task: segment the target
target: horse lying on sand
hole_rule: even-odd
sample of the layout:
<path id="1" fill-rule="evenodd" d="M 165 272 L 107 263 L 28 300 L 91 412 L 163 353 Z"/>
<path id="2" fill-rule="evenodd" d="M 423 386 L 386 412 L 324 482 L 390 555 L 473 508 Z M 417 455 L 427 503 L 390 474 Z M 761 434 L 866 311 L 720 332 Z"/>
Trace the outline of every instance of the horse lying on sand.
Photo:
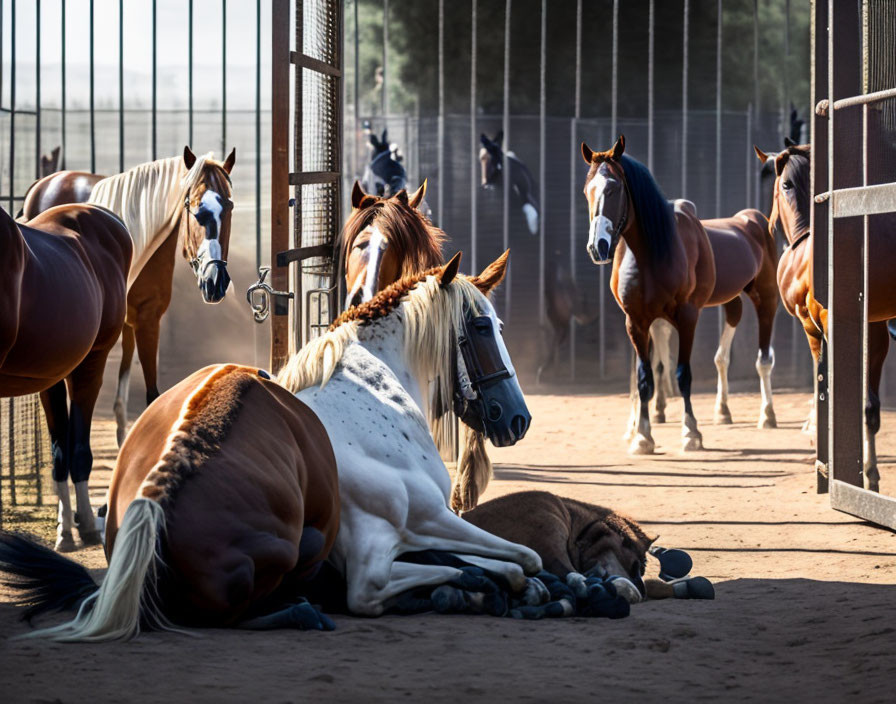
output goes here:
<path id="1" fill-rule="evenodd" d="M 24 224 L 15 223 L 5 211 L 0 212 L 0 397 L 39 393 L 52 441 L 54 483 L 59 502 L 56 549 L 65 552 L 76 549 L 72 531 L 75 525 L 84 546 L 100 543 L 89 498 L 88 481 L 93 461 L 90 445 L 91 421 L 108 353 L 120 335 L 125 316 L 126 278 L 132 255 L 131 239 L 123 222 L 107 209 L 90 205 L 69 205 L 53 208 Z M 74 483 L 77 511 L 73 516 L 68 480 Z"/>
<path id="2" fill-rule="evenodd" d="M 27 619 L 49 610 L 79 607 L 73 621 L 27 634 L 49 637 L 58 641 L 98 641 L 132 637 L 142 629 L 174 629 L 179 626 L 235 626 L 260 629 L 289 627 L 331 629 L 333 624 L 300 597 L 303 582 L 314 575 L 331 549 L 339 526 L 339 496 L 335 457 L 324 427 L 312 411 L 263 372 L 238 365 L 218 365 L 198 371 L 165 393 L 140 416 L 120 451 L 110 487 L 105 543 L 110 567 L 99 589 L 84 567 L 20 537 L 0 533 L 0 568 L 14 577 L 10 585 L 21 590 L 20 603 L 28 604 Z"/>

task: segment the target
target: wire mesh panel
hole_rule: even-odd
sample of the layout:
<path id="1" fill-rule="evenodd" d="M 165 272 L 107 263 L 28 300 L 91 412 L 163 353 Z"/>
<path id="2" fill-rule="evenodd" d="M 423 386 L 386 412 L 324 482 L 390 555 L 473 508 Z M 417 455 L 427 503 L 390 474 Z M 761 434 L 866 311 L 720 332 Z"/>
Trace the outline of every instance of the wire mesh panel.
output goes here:
<path id="1" fill-rule="evenodd" d="M 46 490 L 51 479 L 51 445 L 43 411 L 37 395 L 0 399 L 0 524 L 3 517 L 3 510 L 14 506 L 43 504 Z"/>

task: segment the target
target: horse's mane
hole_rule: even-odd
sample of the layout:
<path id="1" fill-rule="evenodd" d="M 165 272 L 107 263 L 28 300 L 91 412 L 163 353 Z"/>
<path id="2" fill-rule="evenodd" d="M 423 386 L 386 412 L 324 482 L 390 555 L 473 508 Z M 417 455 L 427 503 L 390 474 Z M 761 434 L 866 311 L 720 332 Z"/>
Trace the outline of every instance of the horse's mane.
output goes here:
<path id="1" fill-rule="evenodd" d="M 138 266 L 149 258 L 143 253 L 151 254 L 159 244 L 155 239 L 161 234 L 167 234 L 181 215 L 184 199 L 201 180 L 207 163 L 217 164 L 210 153 L 197 158 L 191 169 L 187 171 L 182 157 L 172 157 L 142 164 L 120 174 L 103 179 L 95 185 L 88 202 L 106 207 L 119 215 L 127 226 L 135 245 L 133 263 Z"/>
<path id="2" fill-rule="evenodd" d="M 810 192 L 810 176 L 811 148 L 810 144 L 789 146 L 785 151 L 789 155 L 782 171 L 781 178 L 785 178 L 793 183 L 797 203 L 796 214 L 795 232 L 790 234 L 794 237 L 798 237 L 809 230 L 810 224 L 809 220 L 811 207 Z"/>
<path id="3" fill-rule="evenodd" d="M 405 253 L 401 263 L 400 276 L 406 277 L 439 265 L 442 261 L 441 247 L 447 236 L 441 229 L 435 226 L 415 208 L 404 202 L 398 197 L 380 199 L 372 205 L 352 212 L 344 225 L 339 242 L 339 251 L 343 266 L 347 269 L 349 258 L 354 241 L 364 229 L 375 223 L 389 239 L 390 245 L 396 251 Z"/>
<path id="4" fill-rule="evenodd" d="M 627 187 L 638 219 L 654 261 L 661 261 L 669 255 L 676 235 L 676 228 L 672 207 L 661 191 L 649 170 L 641 163 L 625 154 L 618 159 L 622 165 Z"/>

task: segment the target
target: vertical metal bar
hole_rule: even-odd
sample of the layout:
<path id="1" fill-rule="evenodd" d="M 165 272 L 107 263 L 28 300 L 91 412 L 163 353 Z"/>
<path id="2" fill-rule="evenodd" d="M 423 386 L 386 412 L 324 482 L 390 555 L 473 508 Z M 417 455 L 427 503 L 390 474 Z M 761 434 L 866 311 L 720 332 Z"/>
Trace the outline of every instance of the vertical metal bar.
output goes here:
<path id="1" fill-rule="evenodd" d="M 188 7 L 188 144 L 194 149 L 194 120 L 193 87 L 194 44 L 193 35 L 194 11 L 194 5 L 193 0 L 189 0 Z"/>
<path id="2" fill-rule="evenodd" d="M 119 76 L 118 74 L 119 104 L 119 172 L 125 171 L 125 140 L 124 117 L 124 52 L 123 48 L 124 38 L 123 22 L 124 0 L 119 0 Z"/>
<path id="3" fill-rule="evenodd" d="M 437 193 L 438 207 L 437 224 L 444 229 L 446 221 L 446 210 L 444 200 L 444 183 L 445 179 L 444 168 L 445 116 L 445 91 L 444 68 L 444 0 L 439 0 L 438 9 L 438 105 L 437 128 Z"/>
<path id="4" fill-rule="evenodd" d="M 389 0 L 383 0 L 383 8 L 382 31 L 383 35 L 382 58 L 382 75 L 381 112 L 384 119 L 384 129 L 385 127 L 385 119 L 388 113 L 389 108 L 388 99 L 388 82 L 389 74 L 387 69 L 388 65 L 388 53 L 389 31 L 388 14 L 389 16 Z M 440 19 L 442 16 L 442 5 L 440 0 Z M 441 200 L 439 206 L 441 211 Z"/>
<path id="5" fill-rule="evenodd" d="M 10 73 L 10 142 L 9 155 L 9 213 L 12 214 L 16 212 L 14 208 L 15 184 L 14 178 L 15 156 L 15 121 L 16 97 L 16 0 L 11 0 L 11 7 L 10 25 L 11 37 L 10 46 L 11 50 Z M 12 418 L 13 401 L 10 397 L 10 415 Z M 12 477 L 13 459 L 11 452 L 10 463 Z M 14 495 L 11 502 L 15 505 Z M 14 481 L 11 481 L 11 486 L 14 487 Z M 12 432 L 9 440 L 12 442 Z"/>
<path id="6" fill-rule="evenodd" d="M 42 483 L 41 430 L 41 416 L 38 407 L 39 402 L 36 397 L 32 397 L 32 401 L 31 406 L 32 410 L 33 446 L 34 458 L 33 463 L 35 474 L 36 502 L 38 506 L 42 505 Z"/>
<path id="7" fill-rule="evenodd" d="M 152 123 L 151 128 L 151 158 L 153 161 L 157 159 L 157 56 L 157 0 L 153 0 L 152 5 L 152 76 L 151 119 Z"/>
<path id="8" fill-rule="evenodd" d="M 261 240 L 262 236 L 261 217 L 261 0 L 256 0 L 256 84 L 255 107 L 255 210 L 256 220 L 255 235 L 256 239 L 255 254 L 255 267 L 257 271 L 261 264 Z M 191 132 L 190 136 L 192 141 L 192 114 L 191 112 L 190 126 Z M 190 104 L 192 108 L 192 92 Z"/>
<path id="9" fill-rule="evenodd" d="M 478 273 L 478 207 L 479 169 L 480 163 L 478 158 L 479 148 L 479 140 L 477 134 L 476 107 L 477 93 L 477 0 L 471 0 L 471 62 L 470 85 L 470 140 L 473 152 L 472 157 L 473 169 L 470 192 L 471 204 L 471 218 L 470 222 L 471 238 L 471 273 Z"/>
<path id="10" fill-rule="evenodd" d="M 306 337 L 306 321 L 310 321 L 310 299 L 306 301 L 304 290 L 304 277 L 302 269 L 302 262 L 297 262 L 291 273 L 292 289 L 295 295 L 292 319 L 293 325 L 290 337 L 292 346 L 289 350 L 290 354 L 304 344 Z M 294 110 L 293 123 L 293 164 L 296 172 L 304 172 L 304 117 L 305 113 L 304 90 L 304 69 L 296 65 L 294 71 L 293 106 Z M 304 238 L 303 222 L 304 208 L 304 185 L 296 185 L 294 190 L 293 221 L 292 237 L 288 239 L 292 248 L 302 246 Z M 304 54 L 304 0 L 295 0 L 294 43 L 296 55 Z"/>
<path id="11" fill-rule="evenodd" d="M 360 176 L 362 156 L 361 155 L 361 122 L 360 109 L 359 86 L 360 82 L 359 75 L 360 68 L 359 53 L 359 6 L 360 0 L 354 0 L 354 79 L 353 92 L 354 114 L 354 138 L 355 142 L 354 157 L 354 167 L 353 172 L 356 177 Z"/>
<path id="12" fill-rule="evenodd" d="M 618 56 L 619 52 L 618 29 L 619 0 L 614 0 L 613 5 L 612 30 L 612 54 L 611 101 L 611 114 L 610 143 L 618 137 Z M 600 266 L 599 271 L 599 349 L 601 373 L 601 378 L 605 378 L 606 318 L 606 292 L 608 287 L 606 279 L 606 267 Z M 634 362 L 634 351 L 631 358 Z"/>
<path id="13" fill-rule="evenodd" d="M 227 153 L 227 62 L 227 1 L 222 0 L 222 54 L 221 58 L 222 62 L 222 82 L 221 89 L 222 97 L 221 120 L 222 124 L 221 129 L 221 154 L 223 159 Z"/>
<path id="14" fill-rule="evenodd" d="M 67 164 L 66 101 L 66 0 L 62 0 L 61 5 L 61 139 L 62 155 L 61 168 L 66 170 Z"/>
<path id="15" fill-rule="evenodd" d="M 649 0 L 649 7 L 648 30 L 649 35 L 648 40 L 648 112 L 647 120 L 648 122 L 648 150 L 647 163 L 648 169 L 653 173 L 654 167 L 654 54 L 655 44 L 654 40 L 655 34 L 655 0 Z"/>
<path id="16" fill-rule="evenodd" d="M 36 95 L 35 106 L 35 172 L 38 179 L 42 176 L 41 169 L 41 58 L 41 0 L 36 0 L 35 12 L 36 16 L 35 57 L 35 91 Z"/>
<path id="17" fill-rule="evenodd" d="M 684 0 L 683 12 L 682 79 L 682 140 L 681 163 L 681 198 L 687 198 L 688 156 L 688 91 L 689 69 L 689 0 Z"/>
<path id="18" fill-rule="evenodd" d="M 289 37 L 290 7 L 289 0 L 271 0 L 271 78 L 272 82 L 271 105 L 271 240 L 270 249 L 271 285 L 276 290 L 287 290 L 289 283 L 289 267 L 277 265 L 277 254 L 290 248 L 289 223 L 289 94 L 290 63 L 289 58 Z M 271 357 L 269 367 L 274 374 L 278 371 L 287 358 L 289 347 L 288 313 L 289 307 L 287 300 L 277 296 L 272 303 L 271 332 Z"/>
<path id="19" fill-rule="evenodd" d="M 506 0 L 505 9 L 503 94 L 503 139 L 502 148 L 504 153 L 502 181 L 503 189 L 503 217 L 502 248 L 505 252 L 509 247 L 510 190 L 511 172 L 509 160 L 506 155 L 510 148 L 510 61 L 512 0 Z M 504 286 L 504 309 L 503 313 L 505 320 L 509 321 L 511 305 L 511 271 L 508 269 Z"/>
<path id="20" fill-rule="evenodd" d="M 582 47 L 582 0 L 577 0 L 576 14 L 575 92 L 574 97 L 574 115 L 570 125 L 570 221 L 569 244 L 569 266 L 571 279 L 576 282 L 576 266 L 577 260 L 575 255 L 577 230 L 576 226 L 577 220 L 576 196 L 577 192 L 577 167 L 580 149 L 577 143 L 577 134 L 578 122 L 581 117 L 581 69 Z M 570 379 L 574 381 L 576 374 L 576 324 L 573 316 L 569 322 L 569 338 L 570 342 L 569 351 Z M 603 375 L 603 339 L 601 335 L 600 342 L 600 360 L 601 378 Z"/>
<path id="21" fill-rule="evenodd" d="M 753 103 L 755 111 L 755 128 L 759 129 L 761 118 L 761 100 L 759 76 L 759 17 L 758 0 L 754 0 L 753 7 L 753 37 L 754 41 L 753 52 L 753 66 L 754 98 Z M 760 184 L 760 172 L 758 160 L 750 160 L 753 167 L 753 191 L 755 195 L 755 199 L 752 205 L 757 208 L 761 207 L 758 195 Z M 748 206 L 751 201 L 747 201 Z"/>
<path id="22" fill-rule="evenodd" d="M 746 168 L 745 181 L 746 184 L 745 203 L 749 203 L 750 199 L 752 167 L 752 163 L 754 158 L 754 152 L 752 145 L 754 142 L 752 132 L 752 104 L 749 104 L 745 115 L 746 129 L 746 133 L 745 137 L 746 141 L 745 150 Z"/>
<path id="23" fill-rule="evenodd" d="M 721 199 L 722 195 L 721 168 L 722 154 L 721 150 L 722 134 L 722 29 L 723 23 L 722 0 L 717 0 L 717 33 L 716 56 L 716 122 L 715 187 L 715 217 L 722 217 Z"/>
<path id="24" fill-rule="evenodd" d="M 95 124 L 95 37 L 94 26 L 95 22 L 94 5 L 94 0 L 90 0 L 89 9 L 89 100 L 90 122 L 90 154 L 91 172 L 96 173 L 96 147 Z"/>
<path id="25" fill-rule="evenodd" d="M 545 296 L 545 230 L 546 198 L 546 62 L 546 50 L 547 0 L 542 0 L 541 9 L 540 64 L 539 123 L 539 234 L 538 308 L 540 328 L 544 326 L 546 317 Z"/>
<path id="26" fill-rule="evenodd" d="M 863 374 L 862 355 L 859 351 L 864 323 L 865 297 L 861 288 L 864 251 L 862 217 L 833 219 L 833 209 L 828 207 L 829 308 L 828 331 L 830 404 L 829 409 L 829 438 L 831 479 L 862 487 L 863 463 Z M 829 1 L 828 66 L 828 96 L 830 101 L 860 93 L 859 14 L 854 3 Z M 861 179 L 860 165 L 854 157 L 855 139 L 859 131 L 859 111 L 851 109 L 839 111 L 830 110 L 828 117 L 828 176 L 829 190 L 856 185 Z"/>
<path id="27" fill-rule="evenodd" d="M 10 397 L 8 401 L 9 428 L 8 445 L 9 480 L 11 505 L 16 506 L 17 502 L 15 471 L 15 403 L 14 398 Z M 15 4 L 16 0 L 12 0 L 11 7 L 12 16 L 10 26 L 12 31 L 15 28 L 14 15 Z M 11 75 L 10 84 L 12 90 L 15 83 Z M 14 41 L 11 41 L 11 48 L 14 48 Z"/>

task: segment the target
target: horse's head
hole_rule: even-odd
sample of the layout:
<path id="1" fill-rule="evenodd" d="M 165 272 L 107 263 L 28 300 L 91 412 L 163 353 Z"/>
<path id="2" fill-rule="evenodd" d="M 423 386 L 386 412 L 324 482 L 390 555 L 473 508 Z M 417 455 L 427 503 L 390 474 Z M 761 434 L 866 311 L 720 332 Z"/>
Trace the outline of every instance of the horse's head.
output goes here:
<path id="1" fill-rule="evenodd" d="M 188 173 L 189 190 L 184 197 L 184 216 L 183 221 L 186 225 L 183 241 L 183 256 L 191 264 L 205 303 L 216 303 L 223 299 L 231 280 L 227 270 L 227 263 L 233 206 L 230 174 L 235 162 L 235 148 L 223 163 L 207 158 L 197 165 L 197 158 L 187 145 L 183 153 L 184 164 Z M 192 173 L 194 166 L 199 169 L 199 173 Z"/>
<path id="2" fill-rule="evenodd" d="M 352 212 L 343 229 L 340 246 L 348 294 L 347 305 L 356 305 L 369 300 L 381 289 L 408 274 L 428 269 L 441 263 L 441 245 L 444 235 L 421 215 L 418 209 L 426 192 L 426 180 L 410 197 L 404 189 L 388 199 L 365 193 L 357 181 L 352 190 Z"/>
<path id="3" fill-rule="evenodd" d="M 624 135 L 620 135 L 613 147 L 606 151 L 594 152 L 583 142 L 581 146 L 583 158 L 590 167 L 585 181 L 584 192 L 588 203 L 590 224 L 587 251 L 594 264 L 606 264 L 612 260 L 622 232 L 626 224 L 632 207 L 621 160 L 625 145 Z"/>
<path id="4" fill-rule="evenodd" d="M 479 156 L 481 164 L 481 187 L 488 189 L 495 188 L 501 181 L 503 165 L 503 151 L 501 146 L 503 138 L 503 131 L 499 131 L 493 140 L 488 138 L 483 132 L 480 137 L 481 147 Z"/>
<path id="5" fill-rule="evenodd" d="M 503 324 L 498 318 L 488 296 L 504 277 L 509 255 L 509 249 L 478 275 L 467 280 L 474 285 L 464 297 L 462 314 L 456 336 L 456 378 L 453 396 L 455 413 L 469 427 L 488 436 L 494 446 L 511 446 L 524 437 L 531 420 L 520 386 L 502 336 Z M 443 269 L 439 275 L 442 288 L 449 286 L 456 276 L 461 256 L 459 252 Z"/>
<path id="6" fill-rule="evenodd" d="M 792 244 L 809 231 L 811 203 L 809 189 L 810 163 L 810 146 L 788 144 L 785 150 L 776 154 L 766 154 L 754 146 L 758 158 L 764 163 L 774 163 L 775 180 L 769 224 L 770 233 L 774 234 L 776 228 L 780 229 L 787 241 Z"/>
<path id="7" fill-rule="evenodd" d="M 382 197 L 391 197 L 407 187 L 407 173 L 400 161 L 397 145 L 393 145 L 388 142 L 387 130 L 384 130 L 380 139 L 373 132 L 369 136 L 371 148 L 371 160 L 367 168 L 364 179 L 367 187 Z"/>

